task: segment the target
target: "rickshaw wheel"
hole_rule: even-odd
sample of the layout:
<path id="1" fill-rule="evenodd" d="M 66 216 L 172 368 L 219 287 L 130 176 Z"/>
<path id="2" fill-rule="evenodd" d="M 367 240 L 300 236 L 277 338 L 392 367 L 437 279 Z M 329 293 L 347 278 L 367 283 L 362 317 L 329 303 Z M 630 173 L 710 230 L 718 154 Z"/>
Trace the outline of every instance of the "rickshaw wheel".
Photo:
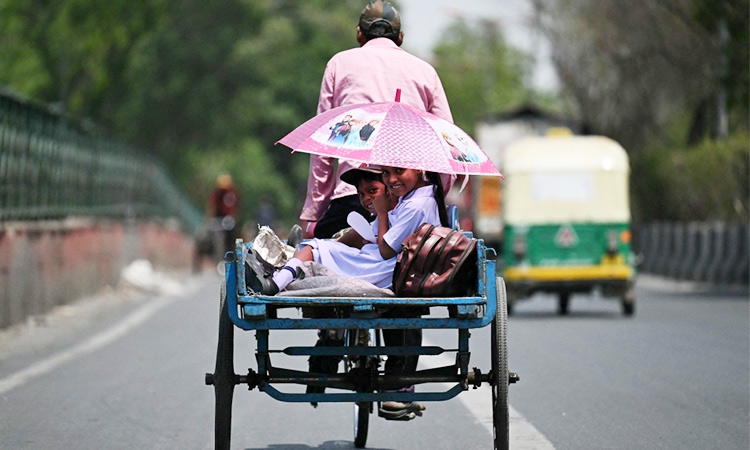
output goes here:
<path id="1" fill-rule="evenodd" d="M 369 425 L 369 418 L 371 406 L 371 403 L 366 402 L 354 403 L 354 444 L 356 448 L 364 448 L 366 444 Z"/>
<path id="2" fill-rule="evenodd" d="M 633 284 L 629 283 L 621 299 L 622 309 L 624 315 L 629 316 L 634 315 L 635 309 L 635 294 Z"/>
<path id="3" fill-rule="evenodd" d="M 566 315 L 568 314 L 570 299 L 570 292 L 561 292 L 558 294 L 559 300 L 559 306 L 558 311 L 560 315 Z"/>
<path id="4" fill-rule="evenodd" d="M 509 450 L 509 412 L 508 399 L 509 373 L 507 355 L 507 301 L 504 280 L 498 276 L 496 289 L 497 307 L 496 315 L 491 327 L 492 342 L 491 346 L 492 368 L 493 373 L 492 388 L 493 426 L 494 444 L 495 450 Z"/>
<path id="5" fill-rule="evenodd" d="M 213 382 L 215 394 L 215 450 L 226 450 L 230 449 L 233 392 L 236 376 L 234 372 L 233 362 L 234 326 L 229 316 L 226 298 L 226 285 L 222 282 L 220 304 L 219 327 L 215 372 L 213 378 Z"/>
<path id="6" fill-rule="evenodd" d="M 364 448 L 366 444 L 369 427 L 369 420 L 372 409 L 372 402 L 358 402 L 353 404 L 354 416 L 354 424 L 353 428 L 354 434 L 354 444 L 356 448 Z M 378 340 L 377 332 L 371 334 L 369 330 L 352 329 L 347 331 L 347 338 L 344 345 L 348 346 L 369 345 L 379 345 Z M 366 367 L 370 357 L 366 356 L 362 356 L 353 361 L 346 360 L 344 366 L 346 371 L 350 371 L 350 367 L 360 368 L 358 367 Z M 360 337 L 365 336 L 361 333 L 366 333 L 368 337 L 366 343 Z"/>

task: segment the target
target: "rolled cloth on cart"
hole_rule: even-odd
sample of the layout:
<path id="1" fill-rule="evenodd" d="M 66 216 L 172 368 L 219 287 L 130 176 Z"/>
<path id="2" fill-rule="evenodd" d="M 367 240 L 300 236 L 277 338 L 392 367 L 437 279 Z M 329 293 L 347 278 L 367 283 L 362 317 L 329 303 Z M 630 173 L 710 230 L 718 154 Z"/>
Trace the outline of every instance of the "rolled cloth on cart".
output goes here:
<path id="1" fill-rule="evenodd" d="M 280 296 L 301 297 L 361 297 L 368 298 L 391 297 L 395 296 L 392 290 L 380 288 L 364 280 L 354 277 L 338 275 L 325 266 L 314 262 L 306 262 L 301 266 L 306 277 L 294 281 L 287 286 L 285 290 L 276 295 Z"/>

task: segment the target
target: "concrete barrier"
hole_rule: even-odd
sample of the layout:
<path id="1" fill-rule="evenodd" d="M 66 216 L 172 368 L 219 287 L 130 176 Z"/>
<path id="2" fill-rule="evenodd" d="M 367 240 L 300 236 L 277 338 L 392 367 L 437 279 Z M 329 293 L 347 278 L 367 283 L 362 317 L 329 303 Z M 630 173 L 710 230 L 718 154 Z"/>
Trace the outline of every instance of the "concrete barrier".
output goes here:
<path id="1" fill-rule="evenodd" d="M 712 283 L 718 283 L 720 271 L 728 253 L 730 253 L 729 245 L 726 234 L 726 227 L 724 223 L 717 222 L 711 225 L 711 234 L 713 238 L 712 255 L 712 259 L 707 270 L 705 281 Z"/>
<path id="2" fill-rule="evenodd" d="M 740 257 L 738 261 L 735 274 L 736 282 L 743 285 L 750 285 L 750 226 L 746 225 L 741 226 L 740 233 L 741 238 L 740 245 L 741 252 L 740 253 Z"/>
<path id="3" fill-rule="evenodd" d="M 656 265 L 661 243 L 660 238 L 660 228 L 657 222 L 646 224 L 641 227 L 634 227 L 633 233 L 637 235 L 640 229 L 649 229 L 649 248 L 634 249 L 640 256 L 641 265 L 639 270 L 649 273 L 656 273 Z"/>
<path id="4" fill-rule="evenodd" d="M 657 224 L 659 237 L 658 248 L 655 258 L 653 273 L 661 275 L 667 275 L 669 265 L 674 249 L 674 245 L 675 237 L 673 231 L 672 224 L 667 222 L 662 222 Z"/>
<path id="5" fill-rule="evenodd" d="M 5 223 L 0 226 L 0 329 L 23 321 L 30 316 L 43 314 L 56 306 L 66 304 L 85 296 L 94 294 L 106 286 L 117 286 L 122 268 L 137 259 L 148 259 L 157 269 L 167 271 L 190 271 L 193 252 L 193 240 L 181 232 L 176 226 L 165 223 L 121 223 L 80 220 L 71 220 L 59 222 Z"/>
<path id="6" fill-rule="evenodd" d="M 747 228 L 740 225 L 731 225 L 726 231 L 726 246 L 727 250 L 722 259 L 717 275 L 717 282 L 724 284 L 733 284 L 738 283 L 742 277 L 741 271 L 744 269 L 743 259 L 746 259 L 747 251 Z"/>
<path id="7" fill-rule="evenodd" d="M 687 224 L 682 222 L 678 222 L 673 224 L 672 225 L 672 250 L 670 253 L 664 274 L 669 277 L 677 279 L 679 275 L 680 265 L 686 253 L 687 241 Z"/>
<path id="8" fill-rule="evenodd" d="M 701 236 L 699 232 L 700 228 L 700 224 L 695 222 L 690 222 L 686 224 L 685 233 L 685 245 L 684 252 L 681 259 L 678 263 L 676 278 L 680 280 L 685 280 L 692 279 L 692 273 L 697 262 L 698 258 L 698 249 L 700 245 Z"/>
<path id="9" fill-rule="evenodd" d="M 692 272 L 688 274 L 687 279 L 691 279 L 697 281 L 706 281 L 707 279 L 708 269 L 713 259 L 714 251 L 713 245 L 714 245 L 715 236 L 709 224 L 700 223 L 697 231 L 698 235 L 697 255 L 695 262 L 692 266 Z"/>
<path id="10" fill-rule="evenodd" d="M 634 239 L 634 249 L 640 262 L 639 268 L 641 272 L 661 275 L 682 280 L 700 281 L 718 284 L 747 286 L 750 282 L 750 227 L 746 224 L 727 224 L 719 222 L 653 222 L 652 223 L 633 225 Z"/>

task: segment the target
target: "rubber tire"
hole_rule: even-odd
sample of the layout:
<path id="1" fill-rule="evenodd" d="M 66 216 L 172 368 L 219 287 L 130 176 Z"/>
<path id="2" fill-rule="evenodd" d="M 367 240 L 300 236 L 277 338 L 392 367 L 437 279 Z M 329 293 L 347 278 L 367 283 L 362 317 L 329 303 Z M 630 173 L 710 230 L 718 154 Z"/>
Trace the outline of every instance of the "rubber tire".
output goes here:
<path id="1" fill-rule="evenodd" d="M 492 369 L 493 374 L 492 381 L 493 438 L 495 450 L 509 450 L 509 408 L 508 399 L 509 373 L 507 355 L 507 301 L 504 280 L 498 276 L 496 289 L 497 307 L 496 314 L 491 326 L 491 334 L 492 338 L 491 347 Z"/>
<path id="2" fill-rule="evenodd" d="M 364 448 L 366 445 L 369 426 L 369 422 L 371 407 L 371 403 L 365 402 L 354 403 L 354 444 L 356 448 Z"/>
<path id="3" fill-rule="evenodd" d="M 353 424 L 354 444 L 356 448 L 365 448 L 369 429 L 369 420 L 372 409 L 372 404 L 368 402 L 353 403 L 354 420 Z M 349 335 L 345 341 L 345 345 L 350 346 L 356 346 L 359 341 L 358 334 L 364 332 L 369 333 L 369 330 L 363 330 L 354 329 L 346 331 Z M 355 362 L 355 366 L 362 364 L 361 358 L 359 361 Z M 344 364 L 345 370 L 349 371 L 349 364 Z M 370 345 L 375 345 L 371 338 Z"/>
<path id="4" fill-rule="evenodd" d="M 568 314 L 570 299 L 570 292 L 559 292 L 559 306 L 558 311 L 559 315 L 563 315 L 563 316 Z"/>
<path id="5" fill-rule="evenodd" d="M 216 364 L 213 380 L 215 395 L 215 450 L 230 450 L 233 391 L 236 378 L 233 365 L 234 341 L 234 325 L 229 317 L 226 299 L 226 285 L 222 283 L 221 290 L 219 324 Z"/>
<path id="6" fill-rule="evenodd" d="M 622 311 L 624 315 L 629 317 L 634 315 L 635 311 L 635 291 L 633 285 L 629 284 L 624 293 L 621 299 Z"/>

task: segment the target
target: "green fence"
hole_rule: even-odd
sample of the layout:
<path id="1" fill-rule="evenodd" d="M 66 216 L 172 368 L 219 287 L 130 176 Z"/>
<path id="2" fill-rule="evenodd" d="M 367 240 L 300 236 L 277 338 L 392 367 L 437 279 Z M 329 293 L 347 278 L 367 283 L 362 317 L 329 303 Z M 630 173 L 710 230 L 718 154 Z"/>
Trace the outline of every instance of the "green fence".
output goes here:
<path id="1" fill-rule="evenodd" d="M 0 88 L 0 221 L 52 220 L 70 217 L 145 218 L 174 218 L 180 221 L 185 230 L 192 233 L 201 225 L 201 214 L 174 184 L 160 165 L 128 146 L 80 123 L 73 122 L 60 115 Z"/>

